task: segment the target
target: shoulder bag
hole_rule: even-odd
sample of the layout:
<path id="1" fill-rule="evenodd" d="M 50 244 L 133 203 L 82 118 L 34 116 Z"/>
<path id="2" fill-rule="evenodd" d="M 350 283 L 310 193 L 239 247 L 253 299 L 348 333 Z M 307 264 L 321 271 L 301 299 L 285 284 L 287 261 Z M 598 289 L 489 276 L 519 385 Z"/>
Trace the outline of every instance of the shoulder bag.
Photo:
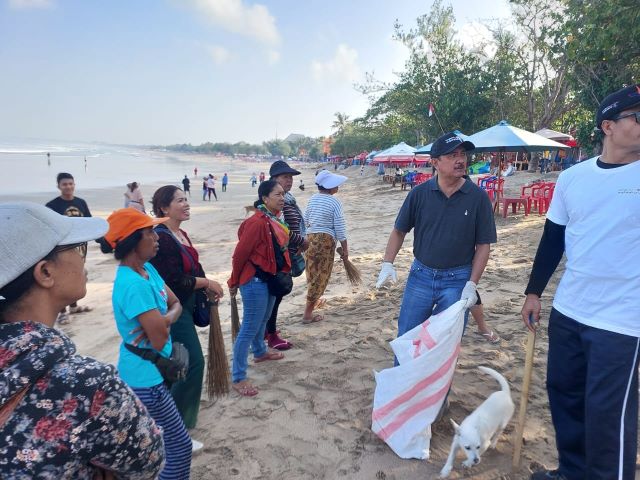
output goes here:
<path id="1" fill-rule="evenodd" d="M 199 289 L 194 292 L 195 294 L 193 312 L 192 313 L 194 324 L 199 327 L 207 327 L 210 323 L 210 308 L 212 304 L 209 300 L 204 289 Z M 184 246 L 165 225 L 159 224 L 155 229 L 166 230 L 178 245 L 183 253 L 188 259 L 191 265 L 191 272 L 193 276 L 197 276 L 197 265 L 193 258 Z"/>
<path id="2" fill-rule="evenodd" d="M 171 383 L 182 381 L 186 378 L 189 366 L 189 354 L 185 346 L 177 341 L 172 344 L 172 352 L 170 358 L 164 357 L 154 350 L 137 347 L 127 343 L 124 344 L 125 348 L 136 355 L 154 364 L 166 382 Z"/>

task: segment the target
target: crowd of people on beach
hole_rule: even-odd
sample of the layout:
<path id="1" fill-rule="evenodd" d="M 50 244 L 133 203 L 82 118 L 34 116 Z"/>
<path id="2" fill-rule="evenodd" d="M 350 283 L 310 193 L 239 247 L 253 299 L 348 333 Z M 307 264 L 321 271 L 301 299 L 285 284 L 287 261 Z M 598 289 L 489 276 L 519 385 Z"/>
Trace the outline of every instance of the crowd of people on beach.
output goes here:
<path id="1" fill-rule="evenodd" d="M 61 195 L 44 205 L 26 202 L 0 203 L 0 474 L 1 478 L 189 478 L 192 455 L 204 446 L 189 434 L 197 424 L 206 363 L 197 332 L 201 296 L 217 302 L 225 295 L 223 285 L 208 278 L 184 224 L 190 220 L 190 182 L 185 174 L 181 188 L 169 184 L 154 191 L 149 216 L 137 181 L 127 185 L 124 208 L 117 209 L 106 220 L 93 217 L 85 201 L 75 195 L 74 176 L 61 172 L 56 179 Z M 639 330 L 637 326 L 640 250 L 626 247 L 638 245 L 640 226 L 637 215 L 640 168 L 640 85 L 633 85 L 607 96 L 597 111 L 596 123 L 603 140 L 603 154 L 561 173 L 526 289 L 522 318 L 527 329 L 536 330 L 540 315 L 540 297 L 564 253 L 567 258 L 566 270 L 556 292 L 549 322 L 548 391 L 560 467 L 532 473 L 531 479 L 634 478 L 637 446 Z M 303 210 L 290 190 L 299 171 L 280 159 L 271 165 L 268 178 L 261 172 L 253 214 L 240 225 L 227 286 L 231 297 L 242 296 L 243 319 L 232 349 L 231 387 L 240 396 L 253 397 L 260 392 L 248 379 L 250 351 L 255 364 L 281 360 L 295 342 L 282 337 L 278 327 L 278 309 L 293 288 L 293 279 L 306 273 L 307 294 L 302 323 L 311 327 L 325 318 L 317 312 L 330 279 L 337 245 L 344 261 L 350 255 L 344 209 L 336 194 L 348 178 L 323 169 L 314 176 L 317 189 Z M 398 279 L 394 262 L 408 232 L 414 231 L 413 259 L 401 302 L 398 323 L 398 337 L 460 300 L 477 318 L 478 332 L 491 343 L 500 340 L 483 322 L 478 287 L 497 236 L 490 198 L 467 177 L 467 157 L 475 146 L 452 131 L 434 141 L 431 154 L 437 175 L 409 192 L 397 216 L 386 246 L 376 288 Z M 73 342 L 55 326 L 69 321 L 69 315 L 90 311 L 90 307 L 77 305 L 87 292 L 86 254 L 92 240 L 118 261 L 112 293 L 113 318 L 121 339 L 117 368 L 76 354 Z M 203 178 L 203 195 L 217 199 L 213 174 Z M 226 191 L 229 176 L 223 175 L 222 192 Z"/>

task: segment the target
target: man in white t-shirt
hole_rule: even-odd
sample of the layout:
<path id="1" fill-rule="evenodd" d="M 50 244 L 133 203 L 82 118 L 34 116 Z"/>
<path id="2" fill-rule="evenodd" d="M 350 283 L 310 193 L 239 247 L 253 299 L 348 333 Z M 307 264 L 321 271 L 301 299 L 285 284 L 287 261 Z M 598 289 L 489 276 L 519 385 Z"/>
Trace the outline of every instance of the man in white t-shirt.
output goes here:
<path id="1" fill-rule="evenodd" d="M 207 182 L 208 196 L 209 201 L 211 201 L 211 195 L 212 193 L 217 202 L 217 197 L 215 189 L 215 177 L 211 174 L 209 174 L 209 175 L 206 182 Z"/>
<path id="2" fill-rule="evenodd" d="M 536 480 L 612 479 L 627 480 L 635 479 L 638 411 L 638 365 L 640 351 L 640 83 L 620 90 L 604 98 L 597 111 L 596 124 L 603 136 L 603 155 L 582 162 L 565 171 L 559 176 L 526 291 L 526 299 L 522 311 L 523 322 L 531 330 L 535 330 L 541 309 L 540 296 L 565 252 L 566 268 L 556 292 L 548 325 L 549 343 L 547 374 L 547 387 L 559 458 L 559 469 L 536 472 L 530 478 Z"/>

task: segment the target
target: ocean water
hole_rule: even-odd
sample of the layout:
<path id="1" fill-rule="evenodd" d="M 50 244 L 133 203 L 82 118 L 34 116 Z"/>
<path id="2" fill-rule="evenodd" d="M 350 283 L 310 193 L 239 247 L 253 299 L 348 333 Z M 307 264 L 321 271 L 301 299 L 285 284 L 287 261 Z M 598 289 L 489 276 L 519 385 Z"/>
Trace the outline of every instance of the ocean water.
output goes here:
<path id="1" fill-rule="evenodd" d="M 132 147 L 98 144 L 52 142 L 33 140 L 0 140 L 0 196 L 39 193 L 57 193 L 56 176 L 59 172 L 67 172 L 73 174 L 77 186 L 83 190 L 120 186 L 124 189 L 127 183 L 137 181 L 142 184 L 163 181 L 178 184 L 186 173 L 192 179 L 194 164 L 167 152 L 159 152 Z M 51 154 L 48 163 L 47 153 Z"/>

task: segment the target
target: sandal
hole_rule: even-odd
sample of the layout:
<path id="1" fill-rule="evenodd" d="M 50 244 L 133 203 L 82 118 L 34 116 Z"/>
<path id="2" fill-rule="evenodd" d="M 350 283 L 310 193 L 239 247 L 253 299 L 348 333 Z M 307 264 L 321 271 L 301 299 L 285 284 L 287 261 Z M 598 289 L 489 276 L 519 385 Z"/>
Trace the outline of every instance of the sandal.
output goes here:
<path id="1" fill-rule="evenodd" d="M 240 382 L 232 384 L 233 390 L 237 392 L 240 396 L 251 397 L 255 396 L 259 393 L 257 389 L 247 381 L 245 380 Z"/>
<path id="2" fill-rule="evenodd" d="M 69 313 L 72 314 L 78 314 L 92 311 L 93 310 L 91 307 L 87 306 L 77 306 L 75 307 L 69 307 Z"/>
<path id="3" fill-rule="evenodd" d="M 475 333 L 483 337 L 489 342 L 493 344 L 496 344 L 500 342 L 500 337 L 492 330 L 488 331 L 490 332 L 481 333 L 483 332 L 476 331 Z"/>
<path id="4" fill-rule="evenodd" d="M 302 323 L 305 324 L 309 324 L 319 322 L 324 320 L 324 319 L 323 315 L 319 314 L 314 314 L 311 319 L 307 319 L 303 318 Z"/>
<path id="5" fill-rule="evenodd" d="M 278 331 L 274 332 L 276 333 L 266 335 L 267 342 L 269 347 L 278 350 L 287 350 L 291 348 L 292 344 L 286 340 L 281 338 Z"/>
<path id="6" fill-rule="evenodd" d="M 261 363 L 267 361 L 276 360 L 280 360 L 284 358 L 284 354 L 280 352 L 268 351 L 266 354 L 260 357 L 254 358 L 254 363 Z"/>

